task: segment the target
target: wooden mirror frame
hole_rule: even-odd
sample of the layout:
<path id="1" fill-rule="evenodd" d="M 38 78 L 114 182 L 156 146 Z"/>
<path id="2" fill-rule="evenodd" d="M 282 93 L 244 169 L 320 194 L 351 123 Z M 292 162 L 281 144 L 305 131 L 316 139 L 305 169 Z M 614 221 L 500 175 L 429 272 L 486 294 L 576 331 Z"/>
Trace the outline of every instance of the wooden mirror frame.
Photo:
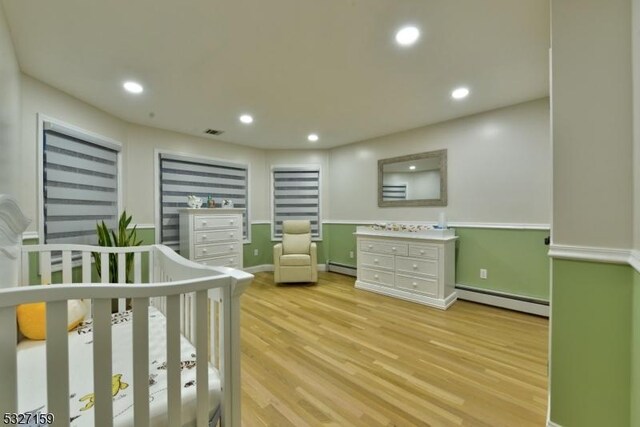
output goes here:
<path id="1" fill-rule="evenodd" d="M 438 150 L 378 160 L 378 207 L 404 207 L 427 206 L 447 206 L 447 149 Z M 400 162 L 430 158 L 440 157 L 440 199 L 424 199 L 387 201 L 383 200 L 383 169 L 384 165 Z"/>

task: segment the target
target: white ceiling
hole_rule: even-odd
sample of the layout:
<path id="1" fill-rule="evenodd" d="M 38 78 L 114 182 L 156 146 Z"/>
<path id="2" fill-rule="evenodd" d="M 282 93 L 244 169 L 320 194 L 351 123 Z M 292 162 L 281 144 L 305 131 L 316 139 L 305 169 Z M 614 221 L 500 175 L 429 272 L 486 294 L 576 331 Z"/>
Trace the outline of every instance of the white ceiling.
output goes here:
<path id="1" fill-rule="evenodd" d="M 218 140 L 266 148 L 328 148 L 546 96 L 548 87 L 549 8 L 546 0 L 107 0 L 2 0 L 21 68 L 25 73 L 127 121 L 202 136 L 205 128 L 225 130 Z M 408 23 L 420 27 L 422 35 L 416 46 L 401 48 L 394 41 L 395 30 Z M 128 79 L 140 81 L 146 89 L 142 95 L 134 96 L 122 91 L 122 82 Z M 471 95 L 464 101 L 452 101 L 450 91 L 461 84 L 470 87 Z M 242 125 L 237 117 L 246 111 L 256 118 L 252 126 Z M 320 141 L 311 144 L 305 137 L 310 131 L 320 134 Z"/>

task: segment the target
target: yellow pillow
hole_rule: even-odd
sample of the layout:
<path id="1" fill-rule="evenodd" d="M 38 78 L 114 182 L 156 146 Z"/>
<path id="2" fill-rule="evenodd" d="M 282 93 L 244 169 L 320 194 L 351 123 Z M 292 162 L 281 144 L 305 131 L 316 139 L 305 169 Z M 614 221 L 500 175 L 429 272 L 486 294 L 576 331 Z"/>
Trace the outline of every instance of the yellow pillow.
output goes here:
<path id="1" fill-rule="evenodd" d="M 33 340 L 44 340 L 46 337 L 46 304 L 42 302 L 40 303 L 23 304 L 18 306 L 16 310 L 19 328 L 21 333 L 26 337 Z M 87 312 L 87 308 L 85 304 L 82 300 L 68 300 L 68 332 L 77 327 L 84 319 Z"/>

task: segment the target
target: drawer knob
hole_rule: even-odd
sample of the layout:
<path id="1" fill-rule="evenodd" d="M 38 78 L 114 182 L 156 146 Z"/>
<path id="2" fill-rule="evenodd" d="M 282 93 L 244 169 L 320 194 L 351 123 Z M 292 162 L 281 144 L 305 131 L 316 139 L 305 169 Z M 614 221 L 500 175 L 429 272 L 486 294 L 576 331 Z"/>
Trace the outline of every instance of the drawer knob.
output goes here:
<path id="1" fill-rule="evenodd" d="M 207 252 L 207 249 L 205 248 L 202 249 L 203 252 Z"/>
<path id="2" fill-rule="evenodd" d="M 230 220 L 230 224 L 233 225 L 234 224 L 234 220 Z"/>
<path id="3" fill-rule="evenodd" d="M 233 246 L 229 246 L 229 250 L 232 251 L 233 251 L 234 247 L 233 249 Z"/>
<path id="4" fill-rule="evenodd" d="M 233 259 L 229 259 L 228 262 L 229 265 L 233 264 L 234 260 Z"/>
<path id="5" fill-rule="evenodd" d="M 413 264 L 413 269 L 417 269 L 419 267 L 415 264 Z"/>
<path id="6" fill-rule="evenodd" d="M 415 282 L 412 283 L 413 288 L 417 288 L 417 283 Z"/>
<path id="7" fill-rule="evenodd" d="M 201 238 L 203 239 L 201 240 L 206 240 L 207 238 L 206 234 L 205 236 L 204 234 Z"/>
<path id="8" fill-rule="evenodd" d="M 229 233 L 229 237 L 232 238 L 234 237 L 234 234 L 233 233 Z"/>
<path id="9" fill-rule="evenodd" d="M 203 220 L 202 223 L 202 225 L 206 225 L 207 223 L 208 222 Z"/>
<path id="10" fill-rule="evenodd" d="M 375 279 L 379 279 L 379 275 L 377 274 L 375 274 L 374 277 Z"/>
<path id="11" fill-rule="evenodd" d="M 420 250 L 420 254 L 423 255 L 424 255 L 425 251 L 424 250 Z"/>
<path id="12" fill-rule="evenodd" d="M 370 244 L 368 246 L 369 249 L 372 249 L 373 246 Z"/>
<path id="13" fill-rule="evenodd" d="M 392 251 L 396 251 L 396 247 L 392 247 Z"/>
<path id="14" fill-rule="evenodd" d="M 374 259 L 374 263 L 377 264 L 379 263 L 379 259 Z"/>

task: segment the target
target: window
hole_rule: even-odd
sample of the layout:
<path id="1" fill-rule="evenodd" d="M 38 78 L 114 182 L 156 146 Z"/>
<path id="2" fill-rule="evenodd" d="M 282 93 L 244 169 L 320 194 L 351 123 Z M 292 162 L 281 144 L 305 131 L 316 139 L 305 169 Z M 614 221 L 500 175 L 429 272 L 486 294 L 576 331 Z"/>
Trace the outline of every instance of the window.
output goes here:
<path id="1" fill-rule="evenodd" d="M 397 184 L 395 185 L 383 185 L 382 188 L 383 196 L 383 200 L 407 200 L 407 184 Z"/>
<path id="2" fill-rule="evenodd" d="M 319 238 L 321 229 L 320 214 L 320 168 L 316 166 L 306 167 L 281 167 L 273 167 L 273 226 L 273 238 L 282 238 L 282 223 L 286 220 L 309 220 L 311 224 L 312 237 Z"/>
<path id="3" fill-rule="evenodd" d="M 42 174 L 41 211 L 42 215 L 41 234 L 47 244 L 63 243 L 84 244 L 97 245 L 96 223 L 103 221 L 111 228 L 116 226 L 119 212 L 119 159 L 121 147 L 119 143 L 82 130 L 46 119 L 42 121 L 42 143 L 41 158 Z"/>
<path id="4" fill-rule="evenodd" d="M 160 209 L 159 213 L 160 225 L 160 241 L 175 250 L 179 250 L 179 221 L 178 208 L 187 208 L 187 196 L 194 195 L 203 198 L 205 204 L 209 196 L 213 197 L 218 208 L 224 198 L 232 201 L 235 208 L 243 208 L 243 236 L 245 240 L 249 240 L 248 221 L 248 169 L 246 165 L 234 164 L 206 158 L 194 158 L 180 155 L 165 153 L 159 153 L 160 169 Z"/>

